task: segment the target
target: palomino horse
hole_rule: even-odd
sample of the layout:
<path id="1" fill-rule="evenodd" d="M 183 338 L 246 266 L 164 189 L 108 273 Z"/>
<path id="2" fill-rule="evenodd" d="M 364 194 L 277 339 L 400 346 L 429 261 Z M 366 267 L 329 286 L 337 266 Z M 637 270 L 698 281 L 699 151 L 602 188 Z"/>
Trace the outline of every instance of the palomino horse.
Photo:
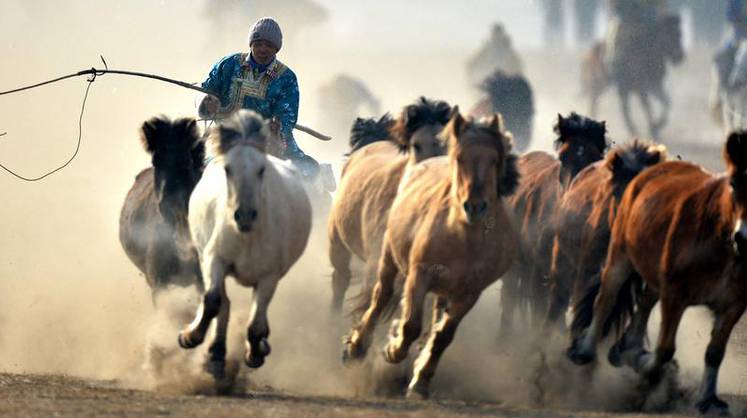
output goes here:
<path id="1" fill-rule="evenodd" d="M 742 131 L 729 135 L 723 150 L 728 172 L 724 175 L 714 175 L 691 163 L 678 161 L 663 162 L 643 172 L 632 181 L 624 194 L 614 221 L 609 249 L 592 315 L 591 302 L 595 288 L 576 312 L 578 323 L 591 323 L 573 343 L 568 352 L 569 358 L 580 365 L 594 360 L 597 343 L 611 323 L 628 315 L 637 301 L 637 309 L 628 329 L 611 354 L 613 364 L 624 362 L 654 383 L 660 378 L 663 368 L 674 356 L 677 329 L 686 307 L 696 305 L 707 305 L 716 317 L 705 357 L 705 368 L 697 405 L 701 412 L 726 412 L 729 406 L 716 395 L 718 372 L 731 331 L 747 307 L 747 277 L 743 260 L 747 244 L 747 133 Z M 658 297 L 661 304 L 661 326 L 655 353 L 648 353 L 644 348 L 647 319 Z M 630 298 L 631 290 L 640 297 Z"/>
<path id="2" fill-rule="evenodd" d="M 555 231 L 552 253 L 552 263 L 549 278 L 550 302 L 545 325 L 558 324 L 560 329 L 565 326 L 564 318 L 571 296 L 574 300 L 579 300 L 589 285 L 590 279 L 597 276 L 606 256 L 610 235 L 611 223 L 614 218 L 619 201 L 629 182 L 644 169 L 666 159 L 666 150 L 664 146 L 651 144 L 636 139 L 630 143 L 612 149 L 604 160 L 591 165 L 578 174 L 560 201 L 556 210 Z"/>
<path id="3" fill-rule="evenodd" d="M 345 343 L 343 362 L 363 359 L 370 345 L 375 327 L 394 292 L 397 275 L 405 277 L 400 320 L 384 351 L 387 362 L 396 363 L 404 360 L 412 343 L 421 335 L 425 297 L 430 292 L 435 294 L 433 322 L 428 340 L 415 363 L 413 375 L 408 387 L 408 397 L 427 397 L 429 384 L 441 355 L 453 339 L 459 323 L 475 304 L 483 290 L 507 271 L 516 253 L 516 237 L 504 199 L 515 190 L 519 179 L 515 155 L 511 153 L 511 137 L 504 130 L 500 116 L 496 114 L 488 124 L 466 121 L 456 112 L 442 133 L 448 138 L 449 152 L 447 156 L 433 158 L 416 165 L 403 183 L 391 209 L 379 264 L 377 281 L 368 309 Z"/>
<path id="4" fill-rule="evenodd" d="M 189 203 L 189 223 L 192 236 L 200 258 L 200 264 L 208 285 L 193 322 L 179 334 L 178 342 L 182 348 L 193 348 L 202 342 L 212 319 L 217 316 L 217 326 L 214 340 L 210 348 L 209 370 L 219 379 L 223 373 L 226 349 L 225 341 L 230 308 L 230 302 L 226 293 L 225 279 L 227 275 L 233 276 L 241 285 L 254 288 L 254 296 L 247 336 L 246 364 L 253 368 L 260 367 L 270 352 L 267 310 L 279 281 L 300 257 L 307 243 L 311 226 L 311 207 L 299 174 L 288 163 L 266 154 L 264 150 L 271 134 L 269 124 L 254 112 L 241 110 L 212 130 L 210 141 L 216 158 L 208 164 L 202 178 L 195 188 Z"/>
<path id="5" fill-rule="evenodd" d="M 547 297 L 546 284 L 550 269 L 552 253 L 552 242 L 555 231 L 554 214 L 558 203 L 573 178 L 585 167 L 603 158 L 607 145 L 605 123 L 592 120 L 572 112 L 568 118 L 559 115 L 554 130 L 558 136 L 555 143 L 557 158 L 545 152 L 536 151 L 525 154 L 519 158 L 518 165 L 522 180 L 516 193 L 507 200 L 514 214 L 516 228 L 520 235 L 519 253 L 511 275 L 507 275 L 503 283 L 501 333 L 505 334 L 510 332 L 513 320 L 514 307 L 517 300 L 522 299 L 529 302 L 535 320 L 545 315 L 547 308 Z"/>
<path id="6" fill-rule="evenodd" d="M 129 258 L 144 275 L 152 291 L 154 305 L 157 292 L 172 284 L 183 286 L 196 285 L 201 292 L 203 283 L 196 253 L 191 240 L 187 223 L 187 208 L 190 194 L 202 175 L 204 154 L 204 144 L 200 139 L 195 119 L 183 118 L 172 121 L 165 117 L 154 117 L 143 124 L 141 130 L 141 141 L 146 150 L 152 157 L 152 167 L 141 170 L 128 193 L 121 211 L 119 223 L 119 236 L 121 244 Z"/>
<path id="7" fill-rule="evenodd" d="M 484 117 L 489 117 L 495 113 L 502 113 L 506 124 L 506 129 L 512 133 L 516 149 L 521 152 L 528 148 L 532 138 L 532 128 L 535 110 L 534 105 L 533 92 L 528 80 L 521 74 L 509 75 L 499 69 L 483 80 L 479 87 L 486 96 L 470 111 L 470 115 L 477 118 Z"/>
<path id="8" fill-rule="evenodd" d="M 368 277 L 373 277 L 379 257 L 384 231 L 391 206 L 402 178 L 407 169 L 418 162 L 431 157 L 441 155 L 445 152 L 445 145 L 438 135 L 448 120 L 452 108 L 445 102 L 428 100 L 422 97 L 416 103 L 406 106 L 399 117 L 391 128 L 391 136 L 385 133 L 382 125 L 391 123 L 384 118 L 374 125 L 371 121 L 359 120 L 353 126 L 350 157 L 344 165 L 339 189 L 334 200 L 328 222 L 328 229 L 330 244 L 329 254 L 333 269 L 333 310 L 338 311 L 342 308 L 345 293 L 349 287 L 351 275 L 350 264 L 352 253 L 366 262 L 362 295 L 368 300 L 372 284 Z"/>
<path id="9" fill-rule="evenodd" d="M 634 92 L 639 98 L 647 120 L 650 134 L 656 139 L 662 128 L 666 125 L 671 101 L 663 86 L 668 61 L 676 65 L 684 59 L 680 18 L 677 14 L 661 17 L 653 26 L 641 28 L 619 28 L 627 34 L 616 48 L 613 68 L 607 68 L 605 57 L 608 46 L 600 42 L 593 45 L 582 61 L 581 81 L 584 93 L 590 97 L 590 114 L 595 118 L 599 98 L 610 83 L 616 86 L 625 123 L 631 135 L 636 136 L 638 132 L 636 126 L 631 117 L 629 99 Z M 660 102 L 662 106 L 660 117 L 655 118 L 650 99 L 650 94 Z"/>

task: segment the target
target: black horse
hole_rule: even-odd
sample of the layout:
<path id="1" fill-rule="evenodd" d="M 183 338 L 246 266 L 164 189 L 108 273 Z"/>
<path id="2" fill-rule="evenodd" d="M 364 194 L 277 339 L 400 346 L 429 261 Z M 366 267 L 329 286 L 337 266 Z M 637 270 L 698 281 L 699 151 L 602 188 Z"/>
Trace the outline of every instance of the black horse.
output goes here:
<path id="1" fill-rule="evenodd" d="M 128 257 L 145 276 L 152 293 L 154 305 L 157 292 L 169 285 L 187 286 L 194 285 L 202 291 L 203 283 L 196 252 L 192 244 L 187 222 L 188 202 L 192 191 L 201 177 L 204 163 L 205 148 L 193 118 L 183 118 L 172 121 L 162 116 L 150 119 L 142 125 L 140 138 L 147 152 L 152 155 L 152 166 L 141 171 L 136 177 L 135 182 L 127 194 L 119 219 L 119 239 Z"/>

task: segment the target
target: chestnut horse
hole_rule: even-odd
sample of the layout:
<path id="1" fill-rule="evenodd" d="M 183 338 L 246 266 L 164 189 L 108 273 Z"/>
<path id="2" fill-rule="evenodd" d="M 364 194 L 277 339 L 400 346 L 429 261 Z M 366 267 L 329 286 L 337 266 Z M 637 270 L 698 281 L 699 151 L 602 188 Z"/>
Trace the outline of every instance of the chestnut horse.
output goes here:
<path id="1" fill-rule="evenodd" d="M 590 323 L 568 350 L 569 358 L 580 365 L 594 360 L 597 344 L 611 322 L 627 316 L 638 299 L 637 309 L 628 329 L 616 346 L 621 360 L 651 381 L 657 381 L 661 376 L 663 368 L 674 356 L 677 329 L 686 307 L 705 304 L 714 313 L 715 321 L 705 356 L 705 367 L 697 406 L 702 413 L 727 413 L 728 405 L 716 396 L 718 371 L 732 330 L 747 306 L 747 278 L 743 261 L 747 248 L 747 131 L 740 131 L 730 134 L 723 149 L 727 172 L 723 175 L 714 175 L 695 164 L 680 161 L 664 162 L 648 169 L 634 179 L 624 194 L 613 227 L 607 258 L 592 313 L 590 298 L 576 312 L 578 323 Z M 643 347 L 648 316 L 658 297 L 661 304 L 661 325 L 655 353 L 648 353 Z M 633 290 L 638 298 L 624 297 Z"/>
<path id="2" fill-rule="evenodd" d="M 376 122 L 358 119 L 352 129 L 350 157 L 343 166 L 339 189 L 333 202 L 328 222 L 329 254 L 333 269 L 333 292 L 332 309 L 338 313 L 341 309 L 351 276 L 350 263 L 353 253 L 366 263 L 361 296 L 368 300 L 375 272 L 387 219 L 401 179 L 408 168 L 425 159 L 444 154 L 445 145 L 438 135 L 448 121 L 451 108 L 446 102 L 434 101 L 421 97 L 416 103 L 406 106 L 392 126 L 389 118 L 383 118 Z M 386 134 L 387 128 L 391 128 L 391 135 Z"/>
<path id="3" fill-rule="evenodd" d="M 518 165 L 522 180 L 515 194 L 507 200 L 515 216 L 516 228 L 520 235 L 520 244 L 518 257 L 511 274 L 507 275 L 503 283 L 501 333 L 510 333 L 513 320 L 513 314 L 517 300 L 529 301 L 535 321 L 543 317 L 547 310 L 547 297 L 546 284 L 551 264 L 553 237 L 555 233 L 554 215 L 558 202 L 573 178 L 583 169 L 603 157 L 607 147 L 605 123 L 592 120 L 572 112 L 568 118 L 559 115 L 554 130 L 558 136 L 555 142 L 557 158 L 545 152 L 537 151 L 524 154 L 519 158 Z"/>
<path id="4" fill-rule="evenodd" d="M 164 116 L 152 118 L 142 124 L 140 141 L 151 156 L 152 167 L 141 170 L 128 193 L 120 214 L 119 225 L 119 240 L 128 257 L 145 276 L 148 284 L 151 288 L 154 306 L 157 292 L 171 285 L 187 286 L 194 285 L 202 292 L 203 283 L 197 257 L 189 232 L 187 222 L 187 209 L 189 196 L 202 175 L 205 149 L 197 128 L 195 118 L 183 118 L 172 121 Z"/>
<path id="5" fill-rule="evenodd" d="M 420 337 L 425 299 L 429 292 L 435 293 L 433 321 L 428 340 L 415 362 L 413 376 L 408 386 L 408 397 L 427 397 L 429 384 L 441 355 L 453 339 L 459 323 L 475 304 L 483 290 L 503 275 L 512 263 L 516 250 L 516 237 L 504 199 L 516 189 L 519 176 L 516 166 L 516 157 L 511 151 L 511 136 L 504 129 L 500 115 L 495 115 L 489 123 L 476 123 L 455 112 L 442 134 L 448 138 L 449 151 L 447 156 L 433 158 L 418 164 L 403 183 L 391 209 L 379 263 L 377 281 L 368 309 L 345 342 L 343 361 L 347 363 L 364 358 L 371 343 L 375 327 L 394 293 L 396 277 L 405 277 L 401 308 L 401 316 L 384 352 L 387 362 L 398 363 L 404 360 L 412 343 Z"/>
<path id="6" fill-rule="evenodd" d="M 560 323 L 558 328 L 564 328 L 564 317 L 571 295 L 574 301 L 579 300 L 589 285 L 590 279 L 598 275 L 606 257 L 610 235 L 611 223 L 614 218 L 619 201 L 627 186 L 634 177 L 646 168 L 666 159 L 666 148 L 662 145 L 655 145 L 637 139 L 625 145 L 616 147 L 607 154 L 606 159 L 588 167 L 578 174 L 558 204 L 555 223 L 556 227 L 552 253 L 552 263 L 549 279 L 550 301 L 546 319 L 546 326 Z"/>
<path id="7" fill-rule="evenodd" d="M 178 341 L 182 348 L 192 348 L 202 343 L 213 318 L 217 317 L 217 325 L 207 369 L 217 378 L 222 378 L 225 364 L 227 326 L 230 313 L 230 303 L 226 291 L 225 278 L 230 274 L 240 285 L 254 288 L 254 297 L 247 334 L 247 351 L 244 362 L 251 368 L 261 367 L 270 351 L 267 311 L 279 281 L 300 257 L 306 247 L 311 227 L 311 205 L 300 174 L 292 167 L 291 163 L 266 154 L 265 148 L 272 135 L 268 122 L 256 113 L 241 109 L 212 130 L 209 142 L 214 148 L 215 158 L 208 164 L 189 201 L 189 228 L 200 258 L 200 265 L 208 284 L 193 322 L 179 334 Z"/>

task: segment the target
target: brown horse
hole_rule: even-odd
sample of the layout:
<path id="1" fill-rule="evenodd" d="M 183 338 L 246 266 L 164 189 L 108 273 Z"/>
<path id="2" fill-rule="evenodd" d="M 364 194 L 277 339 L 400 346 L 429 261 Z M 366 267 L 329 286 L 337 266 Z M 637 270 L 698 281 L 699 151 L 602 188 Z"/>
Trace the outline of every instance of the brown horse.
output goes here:
<path id="1" fill-rule="evenodd" d="M 502 297 L 502 314 L 501 333 L 510 333 L 516 301 L 522 299 L 529 301 L 532 308 L 535 319 L 541 318 L 547 312 L 547 300 L 546 281 L 550 270 L 552 253 L 552 240 L 555 233 L 554 215 L 557 204 L 573 178 L 583 169 L 603 157 L 607 147 L 605 123 L 592 120 L 574 113 L 566 118 L 559 114 L 554 130 L 558 136 L 555 142 L 557 158 L 547 153 L 538 151 L 528 153 L 519 157 L 518 166 L 523 179 L 516 192 L 508 201 L 516 221 L 516 228 L 520 235 L 520 248 L 516 263 L 511 274 L 504 279 Z"/>
<path id="2" fill-rule="evenodd" d="M 412 343 L 420 337 L 425 299 L 429 291 L 435 294 L 433 322 L 428 340 L 415 362 L 413 376 L 408 387 L 408 397 L 427 397 L 429 384 L 441 355 L 453 339 L 459 323 L 475 304 L 483 290 L 507 272 L 516 252 L 516 237 L 504 199 L 516 189 L 519 175 L 516 166 L 516 157 L 511 151 L 511 136 L 504 130 L 500 115 L 495 115 L 489 123 L 477 123 L 465 120 L 456 112 L 442 133 L 449 141 L 449 156 L 432 158 L 415 166 L 408 179 L 404 181 L 391 209 L 379 264 L 377 281 L 368 309 L 345 343 L 343 362 L 362 359 L 370 346 L 375 327 L 394 292 L 396 277 L 405 277 L 401 308 L 401 318 L 383 353 L 387 361 L 395 364 L 404 360 Z"/>
<path id="3" fill-rule="evenodd" d="M 714 176 L 693 163 L 675 161 L 661 163 L 645 171 L 633 180 L 624 194 L 613 226 L 610 245 L 592 315 L 589 300 L 576 311 L 578 323 L 591 323 L 568 349 L 569 358 L 579 364 L 589 363 L 595 356 L 596 346 L 610 322 L 624 318 L 631 310 L 638 298 L 637 310 L 622 340 L 616 345 L 621 353 L 620 358 L 648 379 L 655 381 L 661 376 L 663 368 L 674 356 L 677 328 L 687 306 L 707 305 L 714 314 L 715 320 L 705 357 L 705 368 L 697 406 L 701 412 L 728 412 L 728 405 L 716 396 L 717 375 L 731 331 L 747 307 L 747 277 L 743 260 L 747 249 L 747 131 L 730 134 L 723 149 L 728 173 Z M 661 301 L 661 327 L 656 349 L 652 354 L 642 348 L 648 316 L 657 298 Z M 625 297 L 632 290 L 639 298 Z"/>
<path id="4" fill-rule="evenodd" d="M 368 278 L 374 276 L 387 219 L 401 180 L 407 168 L 425 159 L 444 154 L 445 146 L 438 134 L 446 123 L 452 110 L 446 102 L 432 101 L 422 97 L 416 103 L 406 106 L 393 125 L 390 119 L 383 118 L 376 122 L 358 119 L 352 129 L 350 157 L 343 167 L 340 186 L 333 203 L 328 222 L 328 232 L 330 243 L 329 256 L 334 269 L 332 310 L 340 312 L 345 294 L 350 283 L 351 273 L 349 265 L 353 254 L 366 262 L 365 275 L 362 294 L 367 296 L 373 286 Z M 386 133 L 391 127 L 391 135 Z"/>
<path id="5" fill-rule="evenodd" d="M 197 258 L 187 226 L 188 201 L 192 191 L 202 175 L 205 148 L 193 118 L 183 118 L 172 121 L 165 117 L 155 117 L 142 124 L 140 139 L 147 152 L 152 155 L 152 167 L 142 170 L 137 176 L 135 182 L 128 193 L 121 211 L 119 223 L 119 239 L 128 257 L 145 276 L 152 291 L 154 304 L 157 292 L 171 284 L 183 286 L 196 285 L 201 291 L 203 283 Z"/>
<path id="6" fill-rule="evenodd" d="M 604 160 L 591 165 L 578 174 L 558 204 L 555 223 L 556 227 L 552 253 L 552 265 L 549 277 L 550 303 L 546 319 L 546 325 L 564 323 L 563 319 L 572 294 L 574 300 L 579 300 L 589 285 L 590 278 L 597 276 L 605 259 L 610 236 L 611 223 L 614 218 L 619 201 L 627 186 L 634 177 L 646 168 L 667 159 L 665 146 L 652 144 L 635 139 L 631 143 L 611 149 Z"/>
<path id="7" fill-rule="evenodd" d="M 681 21 L 679 15 L 669 15 L 659 18 L 655 24 L 639 26 L 621 26 L 618 30 L 622 35 L 623 31 L 627 36 L 620 35 L 621 41 L 616 45 L 614 54 L 609 54 L 608 50 L 612 46 L 599 42 L 593 45 L 582 61 L 581 79 L 583 92 L 590 97 L 590 115 L 595 118 L 599 98 L 610 85 L 616 85 L 625 123 L 631 135 L 635 136 L 639 133 L 630 114 L 629 97 L 634 93 L 639 97 L 647 120 L 651 136 L 657 138 L 662 128 L 666 125 L 671 101 L 664 88 L 663 82 L 665 77 L 668 63 L 679 64 L 684 58 L 684 51 L 682 42 Z M 662 107 L 659 118 L 655 118 L 650 99 L 650 94 L 658 100 Z M 606 55 L 615 55 L 611 63 L 606 62 Z"/>

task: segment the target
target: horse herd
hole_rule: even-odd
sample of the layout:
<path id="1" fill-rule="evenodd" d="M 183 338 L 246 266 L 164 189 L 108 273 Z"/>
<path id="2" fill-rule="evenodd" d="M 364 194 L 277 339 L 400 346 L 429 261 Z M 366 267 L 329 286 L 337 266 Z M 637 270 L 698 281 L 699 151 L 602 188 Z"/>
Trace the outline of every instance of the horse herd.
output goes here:
<path id="1" fill-rule="evenodd" d="M 677 326 L 687 306 L 706 305 L 716 314 L 697 405 L 701 412 L 726 412 L 729 406 L 716 396 L 717 375 L 730 333 L 747 306 L 747 283 L 742 260 L 747 250 L 747 131 L 730 133 L 723 150 L 727 173 L 715 176 L 692 162 L 668 161 L 665 146 L 639 140 L 610 147 L 605 124 L 579 115 L 557 116 L 555 154 L 535 151 L 516 156 L 500 113 L 477 121 L 444 102 L 420 98 L 394 118 L 356 119 L 351 132 L 350 149 L 328 217 L 329 255 L 333 270 L 331 311 L 341 316 L 351 279 L 353 255 L 364 263 L 360 292 L 350 309 L 355 324 L 343 342 L 343 363 L 353 366 L 366 357 L 379 322 L 397 314 L 382 353 L 388 363 L 401 363 L 423 333 L 425 303 L 432 300 L 431 322 L 414 364 L 406 396 L 425 399 L 441 355 L 453 340 L 460 323 L 489 285 L 502 278 L 501 338 L 512 338 L 517 303 L 524 306 L 525 322 L 543 336 L 568 330 L 572 340 L 566 356 L 577 365 L 593 362 L 600 341 L 614 330 L 617 339 L 607 356 L 613 366 L 629 365 L 651 384 L 657 382 L 674 354 Z M 261 367 L 270 351 L 267 309 L 279 281 L 302 255 L 309 239 L 313 215 L 306 184 L 289 164 L 265 152 L 274 136 L 270 123 L 250 111 L 241 111 L 216 125 L 203 142 L 194 119 L 153 118 L 142 125 L 142 142 L 152 157 L 152 167 L 142 170 L 128 194 L 120 217 L 120 240 L 129 258 L 145 275 L 154 295 L 169 285 L 196 285 L 202 296 L 194 321 L 178 334 L 178 345 L 189 349 L 202 343 L 213 319 L 217 319 L 206 368 L 218 379 L 223 378 L 230 302 L 224 285 L 227 275 L 255 291 L 244 359 L 250 368 Z M 661 331 L 653 353 L 646 349 L 647 320 L 657 300 L 662 305 Z M 573 322 L 566 326 L 565 313 L 573 304 Z M 206 146 L 211 159 L 205 163 Z"/>

